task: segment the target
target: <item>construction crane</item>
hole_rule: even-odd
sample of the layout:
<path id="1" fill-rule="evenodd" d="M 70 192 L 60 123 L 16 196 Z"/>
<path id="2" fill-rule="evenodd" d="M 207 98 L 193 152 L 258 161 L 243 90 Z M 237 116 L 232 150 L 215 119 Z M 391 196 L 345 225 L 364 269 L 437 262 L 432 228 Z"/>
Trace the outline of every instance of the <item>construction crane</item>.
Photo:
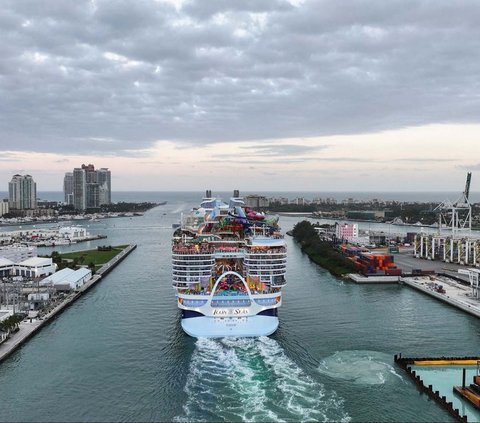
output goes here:
<path id="1" fill-rule="evenodd" d="M 439 212 L 439 229 L 441 233 L 443 228 L 447 228 L 451 231 L 451 235 L 454 237 L 460 236 L 471 233 L 472 219 L 472 208 L 469 199 L 472 172 L 468 172 L 464 191 L 459 198 L 455 202 L 445 201 L 434 209 Z"/>

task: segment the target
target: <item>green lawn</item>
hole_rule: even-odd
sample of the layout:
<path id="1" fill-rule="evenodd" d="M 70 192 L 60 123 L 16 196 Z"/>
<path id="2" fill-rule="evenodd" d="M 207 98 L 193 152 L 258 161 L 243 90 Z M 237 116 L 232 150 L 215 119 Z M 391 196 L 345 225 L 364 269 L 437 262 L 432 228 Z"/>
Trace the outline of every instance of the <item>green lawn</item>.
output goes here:
<path id="1" fill-rule="evenodd" d="M 129 245 L 121 245 L 119 246 L 113 246 L 111 250 L 107 251 L 99 251 L 96 249 L 92 250 L 88 250 L 76 252 L 66 253 L 62 253 L 61 256 L 62 259 L 69 259 L 73 260 L 77 258 L 79 264 L 89 265 L 91 263 L 95 264 L 96 268 L 100 267 L 102 265 L 110 260 L 118 254 Z"/>

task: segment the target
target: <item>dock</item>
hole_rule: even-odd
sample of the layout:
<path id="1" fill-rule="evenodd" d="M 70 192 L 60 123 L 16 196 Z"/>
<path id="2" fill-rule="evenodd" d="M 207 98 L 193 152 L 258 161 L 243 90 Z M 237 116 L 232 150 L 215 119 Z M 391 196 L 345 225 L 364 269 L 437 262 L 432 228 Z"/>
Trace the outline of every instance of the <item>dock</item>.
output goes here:
<path id="1" fill-rule="evenodd" d="M 56 318 L 61 313 L 100 281 L 129 255 L 138 246 L 135 244 L 131 244 L 105 264 L 94 274 L 92 278 L 81 287 L 73 292 L 47 314 L 46 314 L 42 320 L 37 320 L 29 322 L 21 322 L 18 331 L 0 345 L 0 363 L 13 353 L 17 349 L 46 325 Z"/>
<path id="2" fill-rule="evenodd" d="M 464 275 L 437 274 L 415 276 L 411 275 L 396 276 L 376 275 L 365 276 L 360 274 L 352 273 L 347 275 L 349 279 L 358 284 L 368 284 L 372 285 L 391 284 L 403 284 L 448 304 L 480 319 L 480 301 L 473 295 L 472 288 L 468 285 L 469 283 L 459 276 Z"/>
<path id="3" fill-rule="evenodd" d="M 459 408 L 454 408 L 454 402 L 448 400 L 446 395 L 442 395 L 432 384 L 426 384 L 419 374 L 417 370 L 412 369 L 412 366 L 418 365 L 423 366 L 448 366 L 452 365 L 459 366 L 469 366 L 480 363 L 480 356 L 456 357 L 427 357 L 407 358 L 399 354 L 394 356 L 394 360 L 397 365 L 404 370 L 409 377 L 416 385 L 419 391 L 426 394 L 438 404 L 456 420 L 463 423 L 467 423 L 468 419 L 466 415 L 462 415 Z M 456 394 L 458 394 L 473 405 L 472 401 L 466 396 L 459 392 L 463 387 L 454 386 L 452 381 L 452 391 Z M 463 372 L 464 386 L 465 388 L 465 369 Z"/>
<path id="4" fill-rule="evenodd" d="M 401 282 L 423 293 L 431 296 L 450 305 L 460 309 L 476 317 L 480 318 L 480 302 L 471 296 L 471 288 L 444 277 L 436 275 L 437 276 L 423 277 L 402 277 Z M 441 285 L 445 292 L 440 292 L 435 287 Z"/>
<path id="5" fill-rule="evenodd" d="M 348 278 L 354 282 L 358 284 L 398 284 L 400 280 L 400 276 L 394 276 L 376 275 L 364 276 L 360 274 L 352 273 L 348 274 Z"/>

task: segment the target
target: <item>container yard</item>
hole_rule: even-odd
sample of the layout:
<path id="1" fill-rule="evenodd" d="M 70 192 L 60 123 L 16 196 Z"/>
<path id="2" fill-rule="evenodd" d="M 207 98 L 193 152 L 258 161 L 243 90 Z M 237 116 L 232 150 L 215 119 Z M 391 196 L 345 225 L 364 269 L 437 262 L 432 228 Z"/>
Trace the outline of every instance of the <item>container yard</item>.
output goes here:
<path id="1" fill-rule="evenodd" d="M 394 256 L 389 254 L 382 254 L 359 251 L 353 252 L 354 249 L 346 247 L 342 247 L 342 251 L 355 266 L 358 271 L 365 276 L 382 274 L 388 276 L 399 276 L 402 274 L 402 270 L 398 268 L 394 262 Z"/>

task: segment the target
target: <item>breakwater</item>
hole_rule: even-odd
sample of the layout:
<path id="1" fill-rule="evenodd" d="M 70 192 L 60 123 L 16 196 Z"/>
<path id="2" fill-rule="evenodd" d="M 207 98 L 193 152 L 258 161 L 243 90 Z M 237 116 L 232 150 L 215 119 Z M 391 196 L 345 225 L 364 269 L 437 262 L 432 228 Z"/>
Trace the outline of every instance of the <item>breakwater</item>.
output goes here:
<path id="1" fill-rule="evenodd" d="M 69 295 L 59 304 L 55 307 L 40 320 L 20 323 L 19 330 L 12 336 L 0 345 L 0 363 L 35 334 L 54 319 L 68 307 L 100 281 L 104 277 L 126 258 L 138 246 L 135 244 L 130 244 L 118 254 L 105 264 L 80 288 Z"/>

